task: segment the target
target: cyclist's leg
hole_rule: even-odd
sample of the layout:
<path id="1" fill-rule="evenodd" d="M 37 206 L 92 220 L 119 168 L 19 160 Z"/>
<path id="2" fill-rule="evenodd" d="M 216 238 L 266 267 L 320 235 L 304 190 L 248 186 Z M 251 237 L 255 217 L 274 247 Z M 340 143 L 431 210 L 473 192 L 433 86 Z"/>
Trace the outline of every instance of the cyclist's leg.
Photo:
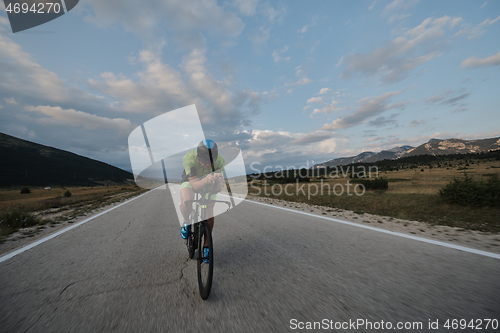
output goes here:
<path id="1" fill-rule="evenodd" d="M 213 210 L 215 203 L 210 203 L 212 204 L 208 204 L 206 210 L 206 216 L 210 218 L 207 218 L 207 221 L 211 231 L 213 232 L 214 224 L 214 215 Z M 204 246 L 206 246 L 208 245 L 207 241 L 208 242 L 206 238 Z"/>
<path id="2" fill-rule="evenodd" d="M 194 198 L 194 190 L 193 190 L 188 182 L 187 182 L 189 185 L 185 185 L 185 183 L 182 184 L 180 191 L 181 200 L 180 207 L 181 212 L 185 223 L 189 223 L 189 215 L 191 214 L 192 210 L 192 203 L 191 203 L 187 205 L 186 206 L 185 201 L 193 200 Z"/>

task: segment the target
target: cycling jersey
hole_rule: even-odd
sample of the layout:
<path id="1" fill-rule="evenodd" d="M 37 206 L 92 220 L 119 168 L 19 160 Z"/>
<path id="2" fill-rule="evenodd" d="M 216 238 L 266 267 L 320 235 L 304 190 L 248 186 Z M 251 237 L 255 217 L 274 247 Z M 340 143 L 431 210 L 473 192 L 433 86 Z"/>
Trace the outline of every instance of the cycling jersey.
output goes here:
<path id="1" fill-rule="evenodd" d="M 183 163 L 184 171 L 182 177 L 182 182 L 189 182 L 188 178 L 195 177 L 200 178 L 212 173 L 212 169 L 207 170 L 203 166 L 199 161 L 197 155 L 197 151 L 198 150 L 194 149 L 187 152 L 183 159 Z M 216 172 L 224 168 L 225 161 L 221 155 L 219 155 L 214 163 L 214 168 Z"/>

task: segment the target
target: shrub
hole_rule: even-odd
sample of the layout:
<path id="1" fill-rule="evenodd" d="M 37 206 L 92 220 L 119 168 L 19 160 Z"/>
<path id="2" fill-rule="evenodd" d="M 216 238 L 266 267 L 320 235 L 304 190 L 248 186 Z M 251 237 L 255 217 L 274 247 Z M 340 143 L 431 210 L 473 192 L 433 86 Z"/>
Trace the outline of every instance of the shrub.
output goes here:
<path id="1" fill-rule="evenodd" d="M 497 173 L 486 181 L 476 181 L 471 177 L 466 174 L 463 179 L 456 178 L 439 190 L 439 195 L 445 202 L 467 206 L 477 207 L 486 206 L 500 207 L 500 179 Z"/>
<path id="2" fill-rule="evenodd" d="M 387 190 L 388 188 L 388 180 L 384 178 L 377 178 L 373 180 L 365 179 L 359 179 L 352 181 L 356 183 L 363 184 L 366 190 Z"/>
<path id="3" fill-rule="evenodd" d="M 23 228 L 36 225 L 40 222 L 40 219 L 31 213 L 25 212 L 19 209 L 15 209 L 10 212 L 5 212 L 0 215 L 0 229 L 16 230 L 20 228 Z"/>
<path id="4" fill-rule="evenodd" d="M 26 194 L 31 193 L 30 189 L 26 187 L 24 188 L 22 188 L 20 193 L 22 194 Z"/>
<path id="5" fill-rule="evenodd" d="M 65 190 L 67 191 L 63 193 L 64 197 L 71 197 L 72 195 L 70 191 L 69 190 Z"/>

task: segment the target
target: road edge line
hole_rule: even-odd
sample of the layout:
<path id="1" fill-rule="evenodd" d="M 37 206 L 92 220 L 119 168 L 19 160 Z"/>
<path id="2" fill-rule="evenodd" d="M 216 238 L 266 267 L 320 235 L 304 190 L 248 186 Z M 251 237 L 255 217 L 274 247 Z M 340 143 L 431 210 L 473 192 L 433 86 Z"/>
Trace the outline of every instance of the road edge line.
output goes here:
<path id="1" fill-rule="evenodd" d="M 339 223 L 357 227 L 379 232 L 401 237 L 423 242 L 445 247 L 480 255 L 497 259 L 500 259 L 500 254 L 485 251 L 467 247 L 430 239 L 409 235 L 402 233 L 374 227 L 362 225 L 356 223 L 323 216 L 313 214 L 282 207 L 271 205 L 264 203 L 247 199 L 245 201 L 263 205 L 288 211 L 298 213 L 305 215 L 319 218 Z"/>
<path id="2" fill-rule="evenodd" d="M 136 199 L 137 199 L 149 193 L 150 191 L 142 194 L 138 196 L 132 198 L 109 209 L 103 212 L 97 214 L 63 229 L 53 233 L 49 235 L 34 242 L 24 246 L 14 251 L 0 257 L 0 263 L 1 263 L 36 246 L 41 244 L 66 232 L 92 220 L 109 212 Z"/>

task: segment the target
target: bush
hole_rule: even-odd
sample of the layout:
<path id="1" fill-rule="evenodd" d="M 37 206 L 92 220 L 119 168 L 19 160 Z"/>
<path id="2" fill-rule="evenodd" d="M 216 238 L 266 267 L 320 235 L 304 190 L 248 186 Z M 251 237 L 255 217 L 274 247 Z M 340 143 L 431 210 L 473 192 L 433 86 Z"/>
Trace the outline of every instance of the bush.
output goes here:
<path id="1" fill-rule="evenodd" d="M 20 228 L 24 228 L 36 225 L 40 223 L 40 219 L 31 213 L 25 212 L 19 209 L 15 209 L 10 212 L 5 212 L 0 215 L 0 229 L 16 230 Z"/>
<path id="2" fill-rule="evenodd" d="M 71 197 L 72 195 L 70 191 L 69 190 L 65 190 L 67 191 L 63 193 L 64 197 Z"/>
<path id="3" fill-rule="evenodd" d="M 20 193 L 22 194 L 26 194 L 31 193 L 30 189 L 26 187 L 24 188 L 22 188 Z"/>
<path id="4" fill-rule="evenodd" d="M 485 206 L 500 207 L 500 179 L 497 173 L 486 181 L 476 181 L 465 173 L 464 179 L 460 179 L 456 178 L 439 190 L 440 197 L 446 202 L 465 206 L 480 207 Z"/>
<path id="5" fill-rule="evenodd" d="M 362 184 L 364 185 L 365 189 L 370 190 L 387 190 L 388 188 L 388 180 L 384 178 L 377 178 L 373 180 L 365 179 L 358 179 L 351 182 Z"/>

